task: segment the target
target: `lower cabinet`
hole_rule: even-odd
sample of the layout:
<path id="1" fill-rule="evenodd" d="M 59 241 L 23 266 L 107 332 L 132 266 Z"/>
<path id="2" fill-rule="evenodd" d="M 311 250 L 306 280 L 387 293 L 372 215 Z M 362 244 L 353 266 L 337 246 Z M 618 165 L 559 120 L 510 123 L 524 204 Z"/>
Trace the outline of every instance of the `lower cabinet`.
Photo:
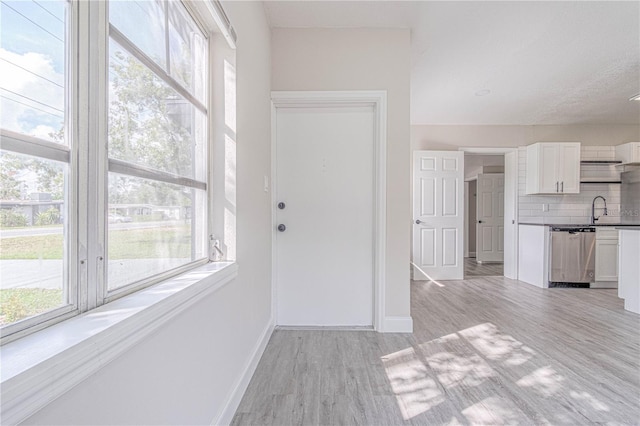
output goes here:
<path id="1" fill-rule="evenodd" d="M 595 283 L 592 283 L 591 287 L 596 288 L 617 288 L 618 276 L 618 230 L 614 229 L 600 228 L 596 228 L 596 235 L 595 262 Z"/>

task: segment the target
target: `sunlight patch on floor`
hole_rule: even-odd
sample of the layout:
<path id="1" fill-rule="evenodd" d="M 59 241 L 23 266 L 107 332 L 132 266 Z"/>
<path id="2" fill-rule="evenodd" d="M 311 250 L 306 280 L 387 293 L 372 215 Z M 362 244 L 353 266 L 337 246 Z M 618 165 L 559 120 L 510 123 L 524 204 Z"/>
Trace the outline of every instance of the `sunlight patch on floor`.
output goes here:
<path id="1" fill-rule="evenodd" d="M 535 351 L 512 337 L 499 331 L 496 326 L 490 323 L 485 323 L 458 332 L 465 338 L 483 355 L 491 361 L 501 361 L 508 365 L 522 365 L 531 359 L 536 353 Z"/>
<path id="2" fill-rule="evenodd" d="M 471 424 L 484 425 L 518 424 L 519 416 L 507 406 L 509 402 L 497 397 L 489 397 L 462 410 L 462 414 L 466 417 Z"/>
<path id="3" fill-rule="evenodd" d="M 408 348 L 386 356 L 381 359 L 404 419 L 408 420 L 431 409 L 444 401 L 444 397 L 435 380 L 428 375 L 426 365 L 416 354 L 413 348 Z"/>
<path id="4" fill-rule="evenodd" d="M 445 285 L 435 280 L 431 277 L 423 270 L 415 264 L 416 263 L 411 262 L 411 265 L 428 279 L 428 282 L 433 283 L 440 287 L 445 287 Z M 416 278 L 416 281 L 425 281 L 423 280 L 417 280 Z"/>
<path id="5" fill-rule="evenodd" d="M 530 374 L 517 381 L 516 384 L 521 387 L 531 388 L 542 396 L 547 397 L 552 396 L 561 390 L 564 377 L 560 375 L 550 366 L 545 366 L 534 371 Z"/>
<path id="6" fill-rule="evenodd" d="M 559 398 L 566 402 L 570 398 L 586 410 L 592 409 L 598 412 L 608 412 L 610 408 L 587 392 L 581 390 L 578 382 L 569 380 L 558 372 L 550 365 L 541 366 L 545 357 L 511 336 L 500 331 L 494 324 L 484 323 L 419 344 L 417 349 L 410 347 L 381 358 L 404 419 L 409 420 L 428 411 L 458 394 L 479 395 L 498 385 L 500 380 L 513 380 L 515 385 L 530 392 L 532 398 Z M 492 395 L 479 402 L 464 408 L 460 413 L 472 424 L 506 424 L 519 423 L 524 415 L 514 402 L 496 395 Z M 563 423 L 567 419 L 561 413 L 555 413 L 552 421 Z M 450 424 L 457 424 L 462 418 L 453 417 Z"/>
<path id="7" fill-rule="evenodd" d="M 586 402 L 593 408 L 598 411 L 603 411 L 610 412 L 610 407 L 603 403 L 587 392 L 570 391 L 569 394 L 572 398 Z"/>

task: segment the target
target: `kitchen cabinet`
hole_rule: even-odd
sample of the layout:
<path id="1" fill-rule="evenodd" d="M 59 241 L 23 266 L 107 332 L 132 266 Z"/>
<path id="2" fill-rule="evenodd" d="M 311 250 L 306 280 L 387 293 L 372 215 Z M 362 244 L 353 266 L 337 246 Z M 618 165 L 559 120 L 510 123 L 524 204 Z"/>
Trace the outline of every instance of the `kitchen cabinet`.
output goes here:
<path id="1" fill-rule="evenodd" d="M 640 164 L 640 142 L 631 142 L 616 146 L 615 149 L 616 160 L 620 161 L 624 164 Z"/>
<path id="2" fill-rule="evenodd" d="M 619 276 L 618 297 L 624 300 L 624 308 L 632 312 L 640 313 L 640 281 L 638 278 L 640 275 L 640 262 L 638 262 L 638 254 L 640 251 L 640 227 L 634 228 L 630 228 L 620 229 L 619 266 Z"/>
<path id="3" fill-rule="evenodd" d="M 576 194 L 580 192 L 580 142 L 550 142 L 548 143 L 538 143 L 527 146 L 526 181 L 526 194 Z"/>
<path id="4" fill-rule="evenodd" d="M 617 288 L 618 274 L 618 229 L 596 228 L 595 268 L 595 282 L 590 286 L 593 288 Z"/>

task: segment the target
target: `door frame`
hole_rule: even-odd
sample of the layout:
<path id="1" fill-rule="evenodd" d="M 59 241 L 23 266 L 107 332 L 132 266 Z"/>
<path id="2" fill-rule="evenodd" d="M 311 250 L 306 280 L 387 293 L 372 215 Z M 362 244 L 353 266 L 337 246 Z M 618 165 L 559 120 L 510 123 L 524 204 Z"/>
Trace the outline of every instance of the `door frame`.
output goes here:
<path id="1" fill-rule="evenodd" d="M 373 326 L 376 331 L 383 332 L 385 321 L 385 286 L 386 234 L 386 156 L 387 134 L 387 91 L 271 91 L 271 211 L 272 233 L 272 318 L 275 323 L 277 316 L 277 278 L 276 220 L 277 167 L 277 133 L 276 119 L 279 108 L 306 108 L 323 107 L 344 108 L 367 106 L 373 107 L 374 115 L 374 176 L 373 189 L 374 203 L 373 220 L 374 226 L 373 233 L 374 245 L 373 268 Z"/>
<path id="2" fill-rule="evenodd" d="M 504 263 L 505 277 L 513 279 L 517 279 L 518 275 L 518 247 L 519 243 L 518 226 L 518 201 L 519 179 L 518 167 L 519 157 L 519 148 L 515 147 L 504 148 L 500 147 L 460 147 L 459 151 L 472 154 L 502 154 L 505 158 L 505 167 L 504 174 L 505 182 L 509 179 L 515 182 L 514 191 L 508 198 L 505 190 L 505 201 L 504 205 L 505 211 L 509 208 L 514 212 L 515 230 L 513 239 L 510 241 L 505 241 L 504 247 L 505 251 L 505 259 L 507 258 L 506 254 L 509 249 L 512 259 L 514 259 L 514 264 L 509 268 Z M 512 173 L 507 173 L 506 153 L 515 153 L 515 164 L 508 170 Z M 510 277 L 506 275 L 508 269 L 512 272 Z"/>

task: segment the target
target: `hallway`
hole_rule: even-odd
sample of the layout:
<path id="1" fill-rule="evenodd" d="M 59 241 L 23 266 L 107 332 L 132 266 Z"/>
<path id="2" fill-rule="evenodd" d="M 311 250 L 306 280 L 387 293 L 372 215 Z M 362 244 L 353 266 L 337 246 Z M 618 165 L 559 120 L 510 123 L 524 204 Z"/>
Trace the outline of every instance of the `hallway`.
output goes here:
<path id="1" fill-rule="evenodd" d="M 478 263 L 475 258 L 464 258 L 464 276 L 467 278 L 471 277 L 490 276 L 498 276 L 502 277 L 504 274 L 504 263 Z"/>

